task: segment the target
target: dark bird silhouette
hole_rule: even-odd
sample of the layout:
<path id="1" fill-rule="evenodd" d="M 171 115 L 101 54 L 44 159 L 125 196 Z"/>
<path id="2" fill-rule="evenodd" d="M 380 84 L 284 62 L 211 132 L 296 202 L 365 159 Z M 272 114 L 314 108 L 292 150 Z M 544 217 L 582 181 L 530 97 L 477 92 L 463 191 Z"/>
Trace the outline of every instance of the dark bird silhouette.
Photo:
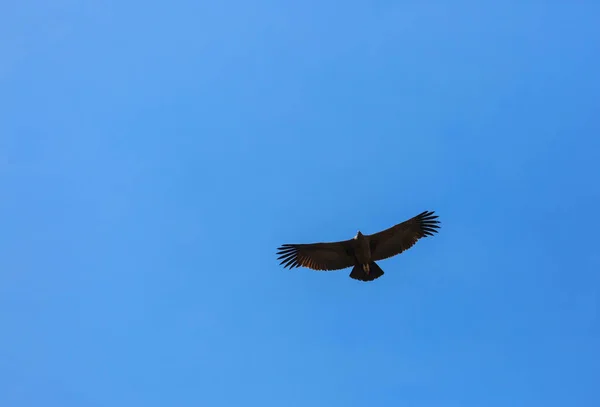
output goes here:
<path id="1" fill-rule="evenodd" d="M 432 211 L 426 211 L 414 217 L 380 232 L 370 235 L 363 235 L 359 230 L 355 237 L 349 240 L 334 242 L 302 244 L 284 244 L 278 248 L 277 254 L 281 265 L 287 268 L 305 267 L 320 271 L 330 271 L 353 267 L 348 277 L 362 281 L 372 281 L 382 276 L 384 272 L 375 262 L 397 255 L 411 248 L 420 239 L 438 232 L 439 225 L 438 216 Z"/>

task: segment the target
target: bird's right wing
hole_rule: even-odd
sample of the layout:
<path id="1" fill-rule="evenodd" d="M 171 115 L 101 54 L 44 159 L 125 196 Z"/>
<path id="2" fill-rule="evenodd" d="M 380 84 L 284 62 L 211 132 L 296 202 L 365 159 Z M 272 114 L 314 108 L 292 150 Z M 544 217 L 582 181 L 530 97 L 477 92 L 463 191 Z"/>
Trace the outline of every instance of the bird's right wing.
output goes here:
<path id="1" fill-rule="evenodd" d="M 344 241 L 323 243 L 299 244 L 285 244 L 279 247 L 277 253 L 280 264 L 285 268 L 306 267 L 314 270 L 325 271 L 343 269 L 354 265 L 353 240 Z"/>
<path id="2" fill-rule="evenodd" d="M 425 211 L 414 217 L 380 232 L 369 236 L 371 248 L 371 256 L 374 261 L 381 260 L 397 255 L 409 249 L 415 245 L 418 240 L 427 236 L 432 236 L 438 231 L 439 225 L 438 216 L 432 211 Z"/>

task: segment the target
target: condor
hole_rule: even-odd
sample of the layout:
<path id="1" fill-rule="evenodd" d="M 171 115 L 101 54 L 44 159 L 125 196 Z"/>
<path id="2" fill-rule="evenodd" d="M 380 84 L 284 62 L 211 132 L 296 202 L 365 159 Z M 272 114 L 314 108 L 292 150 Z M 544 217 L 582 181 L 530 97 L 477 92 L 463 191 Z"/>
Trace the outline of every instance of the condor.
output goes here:
<path id="1" fill-rule="evenodd" d="M 286 268 L 306 267 L 310 269 L 322 271 L 340 270 L 346 268 L 353 267 L 348 277 L 361 281 L 372 281 L 382 276 L 384 272 L 375 262 L 397 255 L 411 248 L 420 239 L 438 232 L 439 225 L 438 216 L 432 211 L 426 211 L 414 217 L 380 232 L 370 235 L 364 235 L 359 230 L 355 237 L 349 240 L 334 242 L 302 244 L 284 244 L 278 248 L 277 254 L 281 264 Z"/>

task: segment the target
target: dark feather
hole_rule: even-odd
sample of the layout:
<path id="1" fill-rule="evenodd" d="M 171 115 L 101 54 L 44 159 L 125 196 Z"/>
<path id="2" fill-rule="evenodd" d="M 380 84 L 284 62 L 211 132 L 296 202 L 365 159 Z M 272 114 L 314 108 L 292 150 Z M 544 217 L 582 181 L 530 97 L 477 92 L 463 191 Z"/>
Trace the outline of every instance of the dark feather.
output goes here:
<path id="1" fill-rule="evenodd" d="M 418 240 L 427 236 L 432 236 L 437 232 L 439 221 L 435 219 L 439 217 L 432 211 L 426 211 L 410 219 L 385 230 L 372 235 L 367 236 L 370 242 L 372 261 L 382 260 L 399 254 L 411 248 Z"/>
<path id="2" fill-rule="evenodd" d="M 326 243 L 298 244 L 285 244 L 279 247 L 277 253 L 280 264 L 287 268 L 306 267 L 315 270 L 337 270 L 346 268 L 354 265 L 354 258 L 351 243 L 351 241 L 345 241 Z"/>

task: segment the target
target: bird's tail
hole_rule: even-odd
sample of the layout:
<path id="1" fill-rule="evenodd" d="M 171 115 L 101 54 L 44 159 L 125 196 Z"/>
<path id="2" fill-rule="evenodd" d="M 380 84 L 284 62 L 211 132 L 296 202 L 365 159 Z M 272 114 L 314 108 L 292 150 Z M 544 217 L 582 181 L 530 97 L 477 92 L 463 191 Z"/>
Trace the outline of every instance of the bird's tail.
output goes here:
<path id="1" fill-rule="evenodd" d="M 363 269 L 362 265 L 355 265 L 351 272 L 349 276 L 354 279 L 367 282 L 368 281 L 372 281 L 380 277 L 384 274 L 383 270 L 374 262 L 369 263 L 369 273 L 367 274 Z"/>

